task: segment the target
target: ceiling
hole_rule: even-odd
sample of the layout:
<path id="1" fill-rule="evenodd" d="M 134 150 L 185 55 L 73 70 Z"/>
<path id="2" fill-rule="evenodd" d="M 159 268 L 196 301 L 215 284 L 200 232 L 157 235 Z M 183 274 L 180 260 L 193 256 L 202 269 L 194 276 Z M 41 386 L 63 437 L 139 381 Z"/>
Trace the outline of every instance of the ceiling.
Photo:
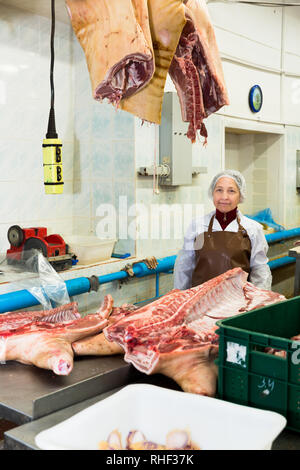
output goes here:
<path id="1" fill-rule="evenodd" d="M 27 11 L 43 16 L 50 18 L 51 16 L 51 0 L 0 0 L 0 8 L 1 4 Z M 300 0 L 206 0 L 207 3 L 226 3 L 230 4 L 235 3 L 244 3 L 249 4 L 277 6 L 290 5 L 300 5 Z M 55 0 L 55 7 L 56 19 L 65 23 L 69 23 L 69 19 L 66 8 L 65 4 L 65 0 Z"/>

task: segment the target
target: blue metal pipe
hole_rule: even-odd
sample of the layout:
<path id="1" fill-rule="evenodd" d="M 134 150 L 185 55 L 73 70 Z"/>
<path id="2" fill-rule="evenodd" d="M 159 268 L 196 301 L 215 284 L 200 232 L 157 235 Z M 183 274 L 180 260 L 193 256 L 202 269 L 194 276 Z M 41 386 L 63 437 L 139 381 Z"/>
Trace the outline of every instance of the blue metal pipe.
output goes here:
<path id="1" fill-rule="evenodd" d="M 295 263 L 296 259 L 292 257 L 286 256 L 281 258 L 279 258 L 271 261 L 270 260 L 268 264 L 271 270 L 274 269 L 278 268 L 282 266 L 290 264 Z"/>
<path id="2" fill-rule="evenodd" d="M 16 291 L 0 295 L 0 313 L 3 313 L 33 306 L 40 304 L 36 298 L 26 290 L 19 290 L 21 291 Z"/>
<path id="3" fill-rule="evenodd" d="M 39 304 L 38 300 L 27 290 L 21 290 L 0 295 L 0 313 L 17 310 L 34 306 Z M 133 271 L 136 277 L 142 277 L 162 272 L 167 272 L 174 267 L 176 256 L 172 256 L 157 260 L 159 265 L 154 270 L 150 270 L 144 263 L 138 263 L 133 266 Z M 90 289 L 90 280 L 86 277 L 80 277 L 65 281 L 68 293 L 70 297 L 88 292 Z M 129 275 L 126 271 L 120 271 L 118 272 L 112 273 L 97 277 L 98 278 L 100 285 L 118 280 L 126 279 Z"/>
<path id="4" fill-rule="evenodd" d="M 66 280 L 65 282 L 69 296 L 80 295 L 80 294 L 88 292 L 91 286 L 90 287 L 90 282 L 88 278 L 86 277 L 78 277 L 80 278 L 75 278 L 70 280 Z"/>
<path id="5" fill-rule="evenodd" d="M 291 238 L 298 237 L 300 236 L 300 227 L 292 229 L 273 233 L 265 235 L 265 237 L 268 243 L 273 243 L 287 239 Z"/>
<path id="6" fill-rule="evenodd" d="M 17 310 L 34 306 L 39 304 L 38 300 L 27 290 L 21 290 L 0 295 L 0 313 Z M 158 274 L 162 272 L 169 273 L 173 270 L 176 258 L 176 255 L 158 259 L 158 267 L 154 270 L 150 270 L 145 263 L 138 263 L 133 266 L 133 271 L 136 277 L 142 277 L 150 275 L 157 274 L 156 283 L 156 296 L 159 297 L 159 285 Z M 65 281 L 68 293 L 70 297 L 88 292 L 90 289 L 90 280 L 86 277 L 80 277 Z M 126 279 L 129 275 L 125 270 L 100 276 L 98 277 L 100 285 L 118 280 Z M 269 241 L 269 237 L 272 237 L 270 241 L 271 243 L 285 238 L 300 236 L 300 228 L 271 234 L 266 236 L 267 241 Z M 295 262 L 295 259 L 290 257 L 283 257 L 269 262 L 270 269 L 274 269 L 281 266 Z M 275 240 L 273 236 L 279 236 L 279 238 Z"/>

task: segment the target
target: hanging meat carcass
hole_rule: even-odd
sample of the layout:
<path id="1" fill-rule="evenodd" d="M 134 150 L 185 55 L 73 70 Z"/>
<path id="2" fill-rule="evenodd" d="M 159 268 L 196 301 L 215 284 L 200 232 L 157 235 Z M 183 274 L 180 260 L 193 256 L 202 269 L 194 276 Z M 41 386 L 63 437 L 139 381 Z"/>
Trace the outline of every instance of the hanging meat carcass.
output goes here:
<path id="1" fill-rule="evenodd" d="M 149 18 L 155 61 L 155 72 L 149 84 L 140 92 L 128 98 L 121 101 L 120 108 L 135 115 L 145 121 L 160 124 L 161 120 L 161 114 L 166 78 L 183 28 L 186 22 L 184 6 L 182 0 L 148 0 Z"/>
<path id="2" fill-rule="evenodd" d="M 129 96 L 138 91 L 148 83 L 154 73 L 154 60 L 148 16 L 147 0 L 66 0 L 67 7 L 73 29 L 85 53 L 91 81 L 93 95 L 95 99 L 100 100 L 106 98 L 112 103 L 118 105 L 121 99 Z"/>
<path id="3" fill-rule="evenodd" d="M 85 53 L 90 75 L 94 97 L 100 100 L 105 98 L 144 121 L 160 124 L 165 84 L 168 72 L 173 80 L 180 100 L 182 119 L 189 123 L 188 136 L 193 143 L 196 139 L 197 130 L 206 138 L 208 134 L 202 120 L 229 103 L 220 59 L 213 28 L 206 5 L 205 0 L 121 0 L 66 0 L 73 29 Z"/>
<path id="4" fill-rule="evenodd" d="M 207 138 L 207 132 L 204 124 L 202 120 L 218 110 L 223 106 L 229 104 L 221 62 L 213 28 L 206 5 L 205 0 L 187 0 L 185 7 L 186 24 L 183 30 L 173 59 L 169 71 L 170 75 L 175 85 L 179 98 L 183 122 L 190 122 L 187 136 L 195 143 L 197 130 L 199 129 L 201 135 Z"/>

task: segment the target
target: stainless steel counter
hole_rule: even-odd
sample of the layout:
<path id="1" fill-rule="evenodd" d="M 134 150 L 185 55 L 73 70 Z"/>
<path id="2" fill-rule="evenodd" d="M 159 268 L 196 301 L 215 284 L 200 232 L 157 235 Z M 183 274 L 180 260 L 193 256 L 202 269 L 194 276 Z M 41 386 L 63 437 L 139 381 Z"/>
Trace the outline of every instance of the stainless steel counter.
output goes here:
<path id="1" fill-rule="evenodd" d="M 58 376 L 51 371 L 42 369 L 32 366 L 22 364 L 13 361 L 1 366 L 0 383 L 0 418 L 16 424 L 15 428 L 4 433 L 4 448 L 8 449 L 21 448 L 34 449 L 34 437 L 41 429 L 45 429 L 65 419 L 73 414 L 105 397 L 129 383 L 151 383 L 179 390 L 179 386 L 172 380 L 158 374 L 153 376 L 146 376 L 124 361 L 123 356 L 118 356 L 90 357 L 76 358 L 73 370 L 69 376 Z"/>
<path id="2" fill-rule="evenodd" d="M 76 359 L 73 370 L 69 376 L 58 376 L 51 371 L 38 368 L 33 366 L 25 365 L 13 361 L 1 366 L 0 383 L 0 417 L 13 422 L 18 425 L 40 418 L 44 416 L 112 389 L 129 383 L 132 366 L 126 363 L 122 356 L 108 356 L 106 357 L 86 357 Z"/>
<path id="3" fill-rule="evenodd" d="M 129 383 L 150 383 L 160 386 L 180 390 L 179 386 L 174 382 L 166 377 L 158 374 L 150 376 L 140 373 L 124 361 L 122 356 L 112 356 L 108 357 L 87 357 L 76 359 L 75 367 L 69 376 L 58 376 L 47 370 L 39 369 L 33 366 L 27 366 L 14 362 L 8 363 L 1 368 L 0 381 L 0 418 L 6 419 L 15 423 L 18 426 L 4 433 L 4 449 L 14 450 L 23 449 L 36 450 L 35 437 L 38 433 L 67 419 L 82 410 L 107 397 Z M 285 430 L 273 443 L 272 450 L 300 450 L 300 434 Z"/>
<path id="4" fill-rule="evenodd" d="M 40 450 L 35 443 L 35 436 L 42 431 L 59 423 L 67 419 L 77 413 L 112 394 L 121 389 L 121 387 L 118 388 L 81 402 L 49 415 L 8 431 L 5 433 L 4 448 L 6 450 Z"/>

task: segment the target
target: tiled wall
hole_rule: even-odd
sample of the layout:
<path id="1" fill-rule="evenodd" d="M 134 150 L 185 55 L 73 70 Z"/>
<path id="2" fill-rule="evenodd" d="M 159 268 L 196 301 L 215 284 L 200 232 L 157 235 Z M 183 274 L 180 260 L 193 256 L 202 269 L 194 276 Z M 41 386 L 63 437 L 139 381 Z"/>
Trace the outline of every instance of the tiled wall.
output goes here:
<path id="1" fill-rule="evenodd" d="M 120 196 L 126 197 L 128 208 L 135 203 L 135 172 L 134 149 L 135 136 L 134 117 L 123 111 L 117 110 L 107 103 L 100 103 L 93 100 L 90 82 L 84 53 L 77 40 L 73 38 L 74 62 L 75 101 L 74 108 L 75 129 L 74 134 L 75 145 L 74 160 L 74 183 L 73 232 L 81 235 L 96 234 L 98 225 L 102 219 L 99 215 L 100 206 L 107 203 L 115 208 L 116 218 L 116 233 L 112 235 L 108 226 L 106 236 L 119 239 L 119 206 Z M 119 240 L 115 247 L 116 252 L 130 252 L 133 256 L 135 252 L 135 240 Z"/>
<path id="2" fill-rule="evenodd" d="M 0 225 L 0 253 L 8 249 L 7 230 L 13 224 L 24 226 L 47 225 L 49 233 L 59 233 L 63 235 L 74 233 L 83 235 L 94 234 L 98 223 L 97 209 L 101 203 L 113 204 L 118 212 L 119 195 L 126 195 L 129 207 L 135 200 L 134 132 L 134 117 L 125 112 L 117 111 L 111 106 L 93 101 L 84 54 L 69 25 L 57 21 L 55 36 L 55 65 L 54 69 L 56 125 L 58 136 L 63 142 L 64 195 L 45 195 L 43 186 L 42 141 L 46 134 L 50 101 L 49 71 L 50 67 L 50 21 L 46 18 L 0 5 L 0 27 L 1 49 L 0 74 L 0 194 L 2 203 Z M 115 249 L 136 253 L 134 240 L 119 242 Z"/>
<path id="3" fill-rule="evenodd" d="M 48 19 L 0 5 L 0 188 L 1 211 L 0 224 L 0 253 L 8 248 L 7 231 L 11 225 L 18 224 L 22 226 L 43 225 L 47 226 L 50 232 L 72 230 L 73 222 L 73 145 L 74 115 L 72 75 L 72 35 L 69 25 L 58 23 L 56 28 L 55 95 L 56 124 L 59 137 L 63 140 L 64 186 L 64 195 L 44 195 L 43 172 L 42 142 L 46 135 L 50 102 L 50 84 L 49 80 L 50 62 L 50 23 Z"/>
<path id="4" fill-rule="evenodd" d="M 222 143 L 221 133 L 222 125 L 222 117 L 218 115 L 212 115 L 207 122 L 207 127 L 209 138 L 209 144 L 205 148 L 201 142 L 195 143 L 193 147 L 193 166 L 205 167 L 208 172 L 193 177 L 192 184 L 175 187 L 158 186 L 158 193 L 156 193 L 156 184 L 153 188 L 153 177 L 137 176 L 136 187 L 136 201 L 149 209 L 153 205 L 172 205 L 174 210 L 170 218 L 171 222 L 170 239 L 163 239 L 163 226 L 160 220 L 158 240 L 151 238 L 138 240 L 137 249 L 138 256 L 145 255 L 166 256 L 176 254 L 182 245 L 182 238 L 191 220 L 184 217 L 185 205 L 188 205 L 192 217 L 199 205 L 199 209 L 205 212 L 212 209 L 212 204 L 207 195 L 207 190 L 214 173 L 221 169 Z M 158 130 L 153 126 L 145 124 L 141 127 L 139 120 L 136 119 L 136 139 L 135 143 L 136 161 L 136 169 L 145 166 L 151 166 L 158 157 Z M 181 217 L 182 225 L 178 224 L 178 217 Z M 181 231 L 181 237 L 177 236 Z M 150 223 L 149 232 L 152 228 Z M 176 213 L 176 204 L 178 209 Z"/>
<path id="5" fill-rule="evenodd" d="M 239 206 L 243 212 L 250 215 L 268 207 L 272 210 L 273 218 L 280 224 L 284 224 L 284 213 L 282 210 L 281 192 L 275 189 L 282 187 L 284 179 L 280 167 L 280 163 L 283 153 L 284 135 L 265 133 L 256 133 L 234 134 L 226 131 L 225 138 L 225 167 L 240 170 L 245 178 L 247 191 L 245 202 Z"/>

